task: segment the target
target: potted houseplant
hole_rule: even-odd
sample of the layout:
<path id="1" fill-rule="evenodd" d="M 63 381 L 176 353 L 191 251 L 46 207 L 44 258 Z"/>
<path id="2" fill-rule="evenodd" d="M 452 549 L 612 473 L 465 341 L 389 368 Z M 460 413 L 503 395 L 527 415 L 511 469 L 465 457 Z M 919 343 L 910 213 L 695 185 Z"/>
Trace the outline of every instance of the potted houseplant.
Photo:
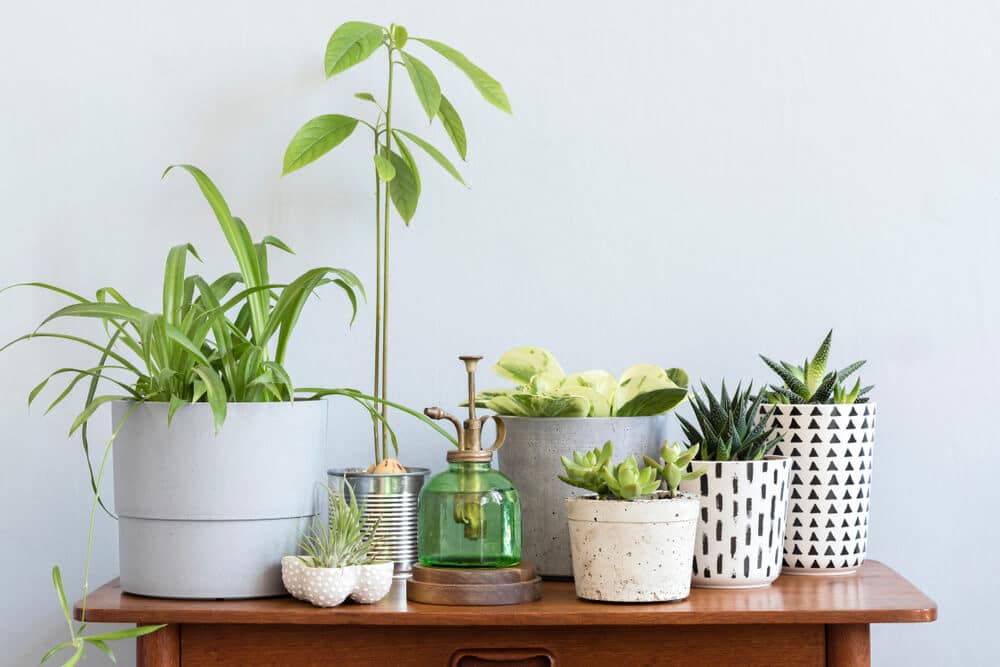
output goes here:
<path id="1" fill-rule="evenodd" d="M 693 586 L 709 588 L 749 588 L 770 585 L 780 574 L 787 505 L 790 464 L 789 458 L 768 455 L 781 439 L 768 424 L 770 414 L 758 420 L 758 413 L 764 398 L 762 392 L 753 397 L 752 385 L 743 390 L 740 385 L 730 397 L 724 380 L 718 398 L 703 384 L 704 396 L 694 394 L 691 401 L 694 423 L 678 416 L 689 446 L 698 446 L 696 458 L 689 465 L 689 470 L 703 470 L 707 473 L 696 480 L 684 480 L 680 490 L 700 498 L 701 506 L 693 567 Z"/>
<path id="2" fill-rule="evenodd" d="M 859 379 L 849 388 L 845 381 L 866 362 L 855 362 L 840 370 L 826 370 L 832 336 L 831 329 L 813 357 L 800 366 L 785 362 L 777 363 L 762 355 L 762 360 L 781 378 L 781 383 L 770 387 L 760 413 L 783 439 L 773 453 L 791 458 L 790 506 L 784 547 L 783 572 L 787 574 L 845 574 L 853 572 L 863 563 L 866 553 L 876 406 L 867 396 L 873 386 L 862 386 Z"/>
<path id="3" fill-rule="evenodd" d="M 488 390 L 477 394 L 477 405 L 502 415 L 507 429 L 506 446 L 498 452 L 498 468 L 513 480 L 520 493 L 523 511 L 522 538 L 524 559 L 534 561 L 542 576 L 566 578 L 572 576 L 569 537 L 561 493 L 552 483 L 560 472 L 559 459 L 590 443 L 614 440 L 622 457 L 632 456 L 639 460 L 648 455 L 654 456 L 667 434 L 667 413 L 686 398 L 688 379 L 684 370 L 662 368 L 648 364 L 631 366 L 618 379 L 606 371 L 593 370 L 567 375 L 553 355 L 542 347 L 513 348 L 502 355 L 494 366 L 496 375 L 516 383 L 513 388 Z"/>
<path id="4" fill-rule="evenodd" d="M 298 554 L 284 556 L 281 562 L 282 582 L 292 596 L 320 607 L 338 607 L 349 595 L 352 600 L 364 604 L 376 603 L 388 594 L 393 580 L 393 562 L 375 560 L 373 549 L 377 542 L 374 531 L 362 523 L 363 509 L 359 507 L 350 485 L 342 485 L 350 497 L 349 503 L 342 491 L 326 486 L 329 516 L 326 521 L 317 516 L 308 530 L 298 542 Z"/>
<path id="5" fill-rule="evenodd" d="M 591 600 L 625 602 L 676 601 L 688 597 L 691 583 L 691 559 L 694 547 L 699 502 L 695 497 L 677 493 L 680 482 L 701 476 L 705 471 L 685 472 L 684 468 L 697 453 L 697 446 L 684 450 L 668 443 L 663 444 L 660 462 L 646 456 L 647 467 L 640 469 L 634 456 L 628 456 L 620 464 L 612 465 L 613 445 L 609 440 L 603 447 L 586 453 L 574 452 L 572 458 L 560 457 L 566 473 L 558 478 L 571 486 L 587 490 L 591 495 L 566 498 L 576 596 Z M 661 476 L 666 485 L 666 491 L 660 491 Z"/>
<path id="6" fill-rule="evenodd" d="M 373 420 L 373 463 L 366 469 L 339 469 L 328 471 L 333 484 L 345 477 L 368 508 L 367 522 L 380 518 L 380 556 L 395 561 L 398 574 L 408 573 L 417 555 L 417 498 L 430 470 L 404 467 L 396 458 L 399 446 L 389 432 L 386 411 L 393 404 L 388 397 L 390 219 L 393 206 L 407 226 L 414 216 L 421 191 L 421 182 L 412 147 L 417 147 L 463 185 L 464 181 L 458 170 L 439 148 L 396 123 L 393 103 L 395 75 L 403 68 L 430 123 L 437 119 L 463 161 L 467 154 L 467 138 L 463 120 L 445 95 L 433 71 L 413 53 L 413 47 L 426 47 L 452 63 L 469 78 L 487 102 L 510 114 L 511 107 L 501 84 L 454 48 L 434 40 L 410 36 L 403 26 L 392 24 L 387 27 L 352 20 L 339 26 L 330 37 L 325 54 L 325 70 L 327 79 L 357 65 L 384 47 L 387 67 L 386 96 L 381 102 L 372 92 L 357 92 L 354 97 L 370 105 L 374 115 L 371 122 L 345 114 L 324 114 L 309 121 L 294 135 L 284 155 L 283 174 L 293 172 L 320 158 L 347 139 L 359 125 L 369 128 L 374 149 L 370 165 L 375 186 L 376 274 L 373 395 L 377 397 L 382 420 Z"/>
<path id="7" fill-rule="evenodd" d="M 296 388 L 283 364 L 298 317 L 309 297 L 322 285 L 335 285 L 346 295 L 353 312 L 364 293 L 360 281 L 347 269 L 324 267 L 310 269 L 288 284 L 276 284 L 269 275 L 267 253 L 272 248 L 292 252 L 282 241 L 269 235 L 254 244 L 246 225 L 233 214 L 215 184 L 197 167 L 181 165 L 193 177 L 212 209 L 239 267 L 212 281 L 186 271 L 188 255 L 198 257 L 191 244 L 176 245 L 168 252 L 164 274 L 162 312 L 144 311 L 111 286 L 99 289 L 93 299 L 44 283 L 24 284 L 53 291 L 73 302 L 49 315 L 36 330 L 7 344 L 40 337 L 67 340 L 95 350 L 97 364 L 88 368 L 61 368 L 51 373 L 29 393 L 29 404 L 37 400 L 47 386 L 66 377 L 67 384 L 49 405 L 50 410 L 77 390 L 85 392 L 84 408 L 71 424 L 70 435 L 80 433 L 94 494 L 90 517 L 90 537 L 101 501 L 100 489 L 115 443 L 113 460 L 122 590 L 168 597 L 206 598 L 267 596 L 282 593 L 279 562 L 316 513 L 312 489 L 323 471 L 326 430 L 326 396 L 340 395 L 360 404 L 376 421 L 383 418 L 373 397 L 350 388 Z M 52 578 L 72 636 L 53 650 L 74 649 L 72 660 L 79 660 L 88 644 L 108 653 L 107 641 L 152 631 L 155 626 L 85 636 L 90 544 L 88 540 L 81 622 L 74 627 L 57 566 Z M 86 430 L 97 409 L 112 403 L 113 432 L 94 466 Z M 95 319 L 103 323 L 105 338 L 98 340 L 49 330 L 48 325 L 68 319 Z M 422 415 L 412 413 L 435 428 L 440 428 Z"/>

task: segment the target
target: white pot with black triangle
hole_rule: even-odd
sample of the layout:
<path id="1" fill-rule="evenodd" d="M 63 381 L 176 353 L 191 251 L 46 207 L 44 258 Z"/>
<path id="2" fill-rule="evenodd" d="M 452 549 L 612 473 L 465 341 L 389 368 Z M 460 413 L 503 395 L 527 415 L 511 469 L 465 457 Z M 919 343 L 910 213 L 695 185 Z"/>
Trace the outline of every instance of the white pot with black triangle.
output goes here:
<path id="1" fill-rule="evenodd" d="M 791 458 L 791 477 L 789 506 L 784 544 L 783 574 L 817 575 L 847 574 L 855 572 L 865 559 L 867 545 L 873 451 L 875 436 L 876 403 L 854 404 L 790 404 L 760 406 L 761 415 L 775 409 L 770 424 L 784 439 L 772 453 Z"/>

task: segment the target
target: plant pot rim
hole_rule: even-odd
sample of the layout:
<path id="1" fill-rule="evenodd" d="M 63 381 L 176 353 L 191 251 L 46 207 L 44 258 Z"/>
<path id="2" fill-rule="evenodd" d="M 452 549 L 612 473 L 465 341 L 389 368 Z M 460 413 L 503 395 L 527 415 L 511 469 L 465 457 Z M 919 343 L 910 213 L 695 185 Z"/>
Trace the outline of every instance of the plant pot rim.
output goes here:
<path id="1" fill-rule="evenodd" d="M 227 401 L 226 406 L 239 405 L 252 405 L 280 407 L 288 407 L 300 404 L 321 404 L 327 402 L 327 397 L 323 397 L 318 399 L 298 399 L 294 401 Z M 170 404 L 166 401 L 143 400 L 140 404 L 159 407 L 168 407 Z M 118 399 L 111 402 L 114 404 L 122 404 L 133 405 L 141 402 L 128 398 L 126 399 Z M 183 407 L 189 407 L 196 406 L 210 409 L 210 405 L 208 402 L 201 401 L 193 403 L 186 403 Z"/>
<path id="2" fill-rule="evenodd" d="M 407 472 L 403 473 L 369 473 L 363 468 L 331 468 L 327 469 L 327 476 L 348 477 L 370 477 L 379 478 L 402 477 L 427 476 L 431 471 L 429 468 L 421 467 L 407 467 Z"/>
<path id="3" fill-rule="evenodd" d="M 772 407 L 776 406 L 781 407 L 808 406 L 813 407 L 837 407 L 858 406 L 862 407 L 867 406 L 875 406 L 878 402 L 874 400 L 870 400 L 864 403 L 836 404 L 838 403 L 769 403 L 765 402 L 761 404 L 761 407 Z"/>
<path id="4" fill-rule="evenodd" d="M 655 415 L 639 416 L 580 417 L 530 417 L 501 415 L 495 415 L 505 421 L 518 421 L 573 422 L 622 421 L 627 421 L 632 420 L 637 421 L 668 417 L 671 411 Z"/>
<path id="5" fill-rule="evenodd" d="M 770 454 L 756 460 L 729 460 L 725 461 L 707 460 L 696 459 L 689 462 L 692 464 L 700 463 L 708 465 L 709 464 L 721 464 L 725 465 L 730 464 L 738 464 L 742 465 L 748 463 L 757 464 L 774 461 L 783 461 L 790 460 L 791 456 L 782 456 Z"/>
<path id="6" fill-rule="evenodd" d="M 618 504 L 625 503 L 633 504 L 654 503 L 658 503 L 664 501 L 691 500 L 700 501 L 699 497 L 691 494 L 680 492 L 673 498 L 666 496 L 666 491 L 657 491 L 657 497 L 651 498 L 640 498 L 632 500 L 614 499 L 600 499 L 596 495 L 570 496 L 566 497 L 565 501 L 586 501 L 604 503 L 614 503 Z"/>

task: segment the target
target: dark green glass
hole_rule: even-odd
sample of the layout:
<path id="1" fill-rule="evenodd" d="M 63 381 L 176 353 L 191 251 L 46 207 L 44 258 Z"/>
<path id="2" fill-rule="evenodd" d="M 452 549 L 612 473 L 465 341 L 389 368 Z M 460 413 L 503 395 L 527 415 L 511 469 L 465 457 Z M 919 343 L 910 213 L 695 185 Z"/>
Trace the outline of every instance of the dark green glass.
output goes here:
<path id="1" fill-rule="evenodd" d="M 452 462 L 446 471 L 435 476 L 422 489 L 419 499 L 418 559 L 422 565 L 436 567 L 511 567 L 521 562 L 521 511 L 518 493 L 510 479 L 486 463 L 470 462 Z"/>

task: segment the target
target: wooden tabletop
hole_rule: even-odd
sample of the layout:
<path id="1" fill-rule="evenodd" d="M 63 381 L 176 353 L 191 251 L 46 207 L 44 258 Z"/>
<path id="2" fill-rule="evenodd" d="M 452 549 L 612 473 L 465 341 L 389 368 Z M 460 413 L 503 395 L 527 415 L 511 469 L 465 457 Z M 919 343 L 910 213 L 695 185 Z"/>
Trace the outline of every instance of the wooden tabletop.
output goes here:
<path id="1" fill-rule="evenodd" d="M 938 615 L 935 603 L 900 575 L 878 561 L 867 561 L 857 574 L 825 577 L 784 575 L 769 587 L 743 590 L 693 589 L 689 599 L 676 603 L 621 604 L 588 602 L 576 598 L 572 582 L 544 582 L 542 601 L 502 607 L 448 607 L 406 602 L 405 581 L 397 581 L 388 597 L 375 605 L 361 605 L 349 602 L 333 609 L 320 609 L 288 597 L 249 600 L 203 601 L 149 598 L 123 593 L 115 579 L 88 596 L 87 620 L 96 622 L 324 625 L 383 626 L 565 626 L 736 624 L 776 623 L 793 624 L 888 623 L 934 621 Z M 80 616 L 80 603 L 76 604 L 76 617 Z"/>

